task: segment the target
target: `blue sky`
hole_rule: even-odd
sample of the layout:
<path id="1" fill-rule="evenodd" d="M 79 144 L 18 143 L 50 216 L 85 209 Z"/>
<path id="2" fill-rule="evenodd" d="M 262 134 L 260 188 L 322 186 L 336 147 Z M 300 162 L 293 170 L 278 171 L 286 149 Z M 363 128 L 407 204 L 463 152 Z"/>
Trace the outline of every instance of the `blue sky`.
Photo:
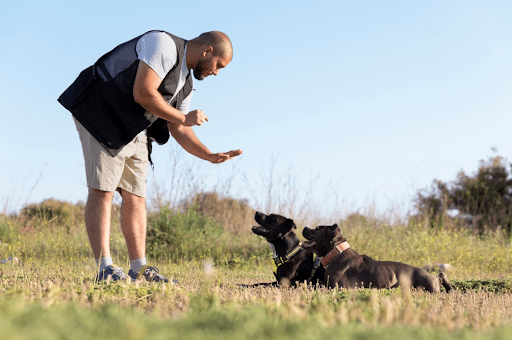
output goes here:
<path id="1" fill-rule="evenodd" d="M 0 42 L 2 46 L 0 76 L 1 133 L 0 175 L 0 209 L 15 210 L 27 203 L 53 198 L 75 202 L 86 198 L 85 177 L 80 143 L 71 116 L 56 100 L 81 71 L 118 44 L 149 30 L 160 29 L 188 39 L 208 30 L 219 30 L 229 34 L 234 46 L 234 60 L 218 75 L 197 83 L 191 108 L 204 110 L 211 121 L 194 129 L 199 138 L 214 152 L 242 148 L 244 155 L 220 166 L 194 160 L 183 154 L 180 159 L 196 171 L 190 178 L 201 188 L 212 188 L 234 175 L 229 190 L 230 195 L 257 203 L 265 200 L 264 179 L 273 160 L 276 180 L 290 177 L 287 171 L 293 169 L 296 186 L 305 196 L 312 179 L 316 190 L 309 198 L 312 205 L 327 201 L 341 205 L 333 209 L 358 210 L 373 204 L 381 211 L 400 204 L 407 210 L 415 190 L 428 186 L 435 178 L 450 182 L 462 168 L 467 174 L 476 171 L 479 160 L 494 154 L 490 148 L 496 148 L 499 155 L 512 159 L 512 1 L 341 1 L 257 1 L 188 2 L 152 1 L 150 6 L 134 1 L 87 1 L 11 2 L 4 4 L 0 16 Z M 150 181 L 170 186 L 171 146 L 154 147 L 155 172 L 150 174 Z M 262 190 L 247 190 L 248 185 Z"/>

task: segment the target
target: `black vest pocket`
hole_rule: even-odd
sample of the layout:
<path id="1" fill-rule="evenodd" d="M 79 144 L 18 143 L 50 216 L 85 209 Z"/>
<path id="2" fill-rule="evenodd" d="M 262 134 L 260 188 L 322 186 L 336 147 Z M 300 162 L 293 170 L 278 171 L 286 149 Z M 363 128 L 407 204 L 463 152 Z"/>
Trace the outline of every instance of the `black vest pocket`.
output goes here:
<path id="1" fill-rule="evenodd" d="M 94 67 L 92 66 L 81 72 L 77 78 L 62 94 L 58 99 L 59 103 L 60 103 L 67 109 L 71 111 L 85 99 L 89 92 L 93 91 L 99 84 L 99 80 L 94 73 Z"/>
<path id="2" fill-rule="evenodd" d="M 150 122 L 144 117 L 145 109 L 134 101 L 133 90 L 134 82 L 138 66 L 138 61 L 133 63 L 130 67 L 119 73 L 116 77 L 101 84 L 102 100 L 111 113 L 113 119 L 118 121 L 119 126 L 127 129 L 128 130 L 137 126 L 149 126 Z"/>

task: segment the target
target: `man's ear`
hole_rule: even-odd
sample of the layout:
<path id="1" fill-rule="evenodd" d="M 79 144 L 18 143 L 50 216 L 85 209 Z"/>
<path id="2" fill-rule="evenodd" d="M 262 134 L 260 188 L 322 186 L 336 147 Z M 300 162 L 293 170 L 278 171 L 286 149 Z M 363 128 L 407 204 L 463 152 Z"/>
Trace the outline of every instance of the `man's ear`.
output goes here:
<path id="1" fill-rule="evenodd" d="M 205 57 L 210 57 L 214 54 L 213 53 L 214 50 L 212 46 L 207 46 L 203 48 L 202 52 L 202 56 Z"/>

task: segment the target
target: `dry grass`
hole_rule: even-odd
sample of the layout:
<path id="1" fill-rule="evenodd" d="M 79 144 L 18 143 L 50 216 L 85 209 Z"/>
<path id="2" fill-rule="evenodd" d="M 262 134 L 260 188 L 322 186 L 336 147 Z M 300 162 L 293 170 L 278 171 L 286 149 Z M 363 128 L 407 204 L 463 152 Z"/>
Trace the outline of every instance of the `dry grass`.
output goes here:
<path id="1" fill-rule="evenodd" d="M 47 308 L 71 303 L 83 309 L 96 310 L 105 305 L 113 303 L 119 307 L 133 309 L 165 319 L 178 319 L 190 313 L 201 313 L 207 310 L 243 311 L 247 308 L 261 307 L 269 317 L 281 320 L 317 320 L 324 328 L 356 322 L 370 327 L 398 325 L 405 325 L 410 327 L 455 330 L 468 328 L 476 330 L 489 330 L 499 327 L 512 325 L 512 293 L 496 294 L 479 291 L 432 294 L 422 292 L 395 290 L 341 290 L 311 289 L 303 286 L 297 289 L 255 288 L 241 288 L 238 284 L 272 280 L 266 270 L 248 271 L 217 268 L 205 270 L 204 263 L 189 263 L 178 266 L 161 264 L 161 271 L 180 280 L 179 285 L 171 285 L 140 283 L 136 284 L 119 283 L 98 284 L 91 281 L 94 271 L 93 264 L 81 263 L 52 264 L 36 262 L 20 266 L 8 265 L 1 266 L 0 294 L 3 300 L 23 300 L 25 304 L 37 303 Z"/>

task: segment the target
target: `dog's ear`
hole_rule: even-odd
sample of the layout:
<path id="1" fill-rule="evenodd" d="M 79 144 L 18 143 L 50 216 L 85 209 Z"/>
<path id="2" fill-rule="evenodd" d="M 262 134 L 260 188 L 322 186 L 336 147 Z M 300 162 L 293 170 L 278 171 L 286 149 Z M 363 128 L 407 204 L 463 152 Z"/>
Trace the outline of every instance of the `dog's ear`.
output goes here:
<path id="1" fill-rule="evenodd" d="M 284 223 L 283 224 L 286 230 L 288 230 L 297 229 L 297 228 L 293 220 L 291 219 L 286 219 Z"/>
<path id="2" fill-rule="evenodd" d="M 331 241 L 330 242 L 331 245 L 333 246 L 338 243 L 343 241 L 343 237 L 344 238 L 342 234 L 341 229 L 337 224 L 333 224 L 332 227 L 331 232 L 333 232 Z"/>
<path id="3" fill-rule="evenodd" d="M 287 218 L 281 225 L 279 229 L 279 234 L 276 236 L 279 238 L 283 237 L 285 235 L 293 229 L 295 229 L 297 228 L 293 220 Z"/>
<path id="4" fill-rule="evenodd" d="M 342 234 L 342 230 L 341 227 L 338 226 L 336 222 L 334 225 L 333 223 L 333 227 L 336 228 L 336 233 L 338 233 L 338 231 L 340 235 Z"/>

